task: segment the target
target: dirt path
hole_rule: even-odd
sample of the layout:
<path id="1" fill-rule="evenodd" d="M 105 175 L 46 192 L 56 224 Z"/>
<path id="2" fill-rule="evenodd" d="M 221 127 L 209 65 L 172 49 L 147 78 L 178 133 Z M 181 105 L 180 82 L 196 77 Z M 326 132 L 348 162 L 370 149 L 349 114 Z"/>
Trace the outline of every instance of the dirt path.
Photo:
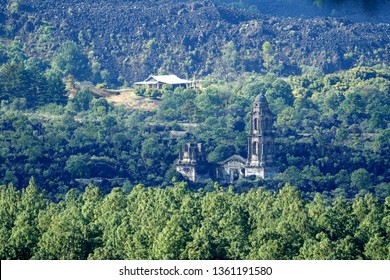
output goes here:
<path id="1" fill-rule="evenodd" d="M 152 111 L 156 110 L 158 106 L 160 101 L 147 98 L 141 96 L 137 96 L 131 89 L 123 89 L 125 90 L 116 91 L 116 94 L 113 94 L 109 96 L 105 97 L 108 102 L 116 106 L 124 105 L 126 109 L 133 110 L 137 110 Z"/>

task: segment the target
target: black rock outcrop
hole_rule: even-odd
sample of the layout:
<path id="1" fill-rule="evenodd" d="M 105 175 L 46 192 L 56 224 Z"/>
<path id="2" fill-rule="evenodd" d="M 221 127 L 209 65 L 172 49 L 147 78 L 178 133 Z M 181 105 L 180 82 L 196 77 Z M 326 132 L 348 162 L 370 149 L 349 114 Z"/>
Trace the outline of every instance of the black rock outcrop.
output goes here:
<path id="1" fill-rule="evenodd" d="M 108 0 L 66 0 L 60 1 L 38 0 L 25 0 L 19 10 L 11 12 L 7 7 L 7 1 L 1 0 L 0 19 L 2 34 L 11 38 L 18 36 L 28 54 L 49 59 L 61 42 L 72 40 L 81 45 L 92 63 L 99 65 L 99 69 L 108 71 L 111 82 L 125 81 L 129 83 L 146 78 L 151 73 L 173 73 L 186 77 L 205 75 L 215 71 L 224 72 L 229 66 L 231 71 L 252 71 L 259 72 L 264 70 L 264 55 L 262 51 L 262 44 L 267 41 L 271 43 L 275 51 L 272 58 L 272 67 L 282 75 L 298 74 L 305 66 L 317 68 L 327 73 L 359 65 L 381 63 L 389 63 L 390 55 L 390 24 L 354 23 L 347 20 L 331 18 L 319 18 L 307 19 L 267 16 L 215 5 L 212 1 L 179 2 L 171 0 L 144 1 Z M 238 54 L 237 62 L 231 66 L 223 57 L 225 47 L 231 41 Z"/>

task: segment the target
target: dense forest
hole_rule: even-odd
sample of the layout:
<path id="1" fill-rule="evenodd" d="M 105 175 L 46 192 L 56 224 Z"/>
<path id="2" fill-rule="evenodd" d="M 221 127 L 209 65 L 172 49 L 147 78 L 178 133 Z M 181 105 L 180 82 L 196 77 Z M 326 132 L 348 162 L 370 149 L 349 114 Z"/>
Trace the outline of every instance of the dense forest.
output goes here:
<path id="1" fill-rule="evenodd" d="M 125 193 L 122 188 L 115 188 L 105 197 L 97 187 L 89 186 L 82 193 L 72 190 L 67 193 L 65 199 L 59 203 L 49 202 L 31 179 L 27 187 L 20 192 L 11 186 L 0 188 L 0 210 L 1 228 L 0 259 L 187 259 L 193 260 L 200 259 L 390 259 L 390 235 L 390 199 L 382 204 L 370 194 L 349 201 L 341 197 L 330 202 L 318 193 L 310 203 L 302 199 L 299 192 L 287 185 L 277 193 L 254 188 L 247 193 L 237 194 L 231 189 L 225 191 L 216 183 L 214 192 L 192 191 L 187 189 L 185 183 L 175 183 L 171 188 L 146 188 L 141 185 L 137 186 L 129 193 Z"/>
<path id="2" fill-rule="evenodd" d="M 368 22 L 355 23 L 342 18 L 289 18 L 260 14 L 251 1 L 181 1 L 161 0 L 155 21 L 150 20 L 149 1 L 112 0 L 108 1 L 72 1 L 0 0 L 0 258 L 6 259 L 390 259 L 390 107 L 389 24 Z M 208 162 L 216 164 L 235 154 L 246 157 L 249 116 L 253 100 L 260 93 L 264 93 L 275 119 L 275 158 L 279 173 L 274 179 L 241 178 L 229 187 L 210 180 L 204 184 L 188 183 L 174 168 L 182 143 L 203 142 Z M 97 89 L 126 87 L 150 74 L 173 72 L 186 77 L 197 77 L 198 88 L 165 87 L 161 90 L 129 89 L 145 100 L 153 100 L 156 105 L 148 110 L 111 105 Z M 302 1 L 319 10 L 334 1 Z M 117 21 L 113 20 L 119 8 L 126 16 Z"/>
<path id="3" fill-rule="evenodd" d="M 344 195 L 351 198 L 358 194 L 372 192 L 379 198 L 383 199 L 390 195 L 389 178 L 389 162 L 390 74 L 388 70 L 362 67 L 353 69 L 343 73 L 320 76 L 292 76 L 287 79 L 281 79 L 272 74 L 264 76 L 245 74 L 233 84 L 211 79 L 203 81 L 204 88 L 195 90 L 178 88 L 174 91 L 168 88 L 162 90 L 158 110 L 150 112 L 113 107 L 105 99 L 96 97 L 87 89 L 82 90 L 69 100 L 62 98 L 65 87 L 55 74 L 41 74 L 34 69 L 35 76 L 27 74 L 30 66 L 26 66 L 6 63 L 1 69 L 1 73 L 0 90 L 2 101 L 0 109 L 1 141 L 0 165 L 1 183 L 6 184 L 12 183 L 19 188 L 25 187 L 31 176 L 55 197 L 63 195 L 71 187 L 78 187 L 93 182 L 93 178 L 99 178 L 103 192 L 122 182 L 128 188 L 141 183 L 152 186 L 166 186 L 174 177 L 181 178 L 174 170 L 174 162 L 183 143 L 191 141 L 205 143 L 207 158 L 211 163 L 217 163 L 234 154 L 246 156 L 249 113 L 254 97 L 264 91 L 275 117 L 276 158 L 280 173 L 276 179 L 268 182 L 269 187 L 275 189 L 289 183 L 311 196 L 316 192 L 324 192 L 330 196 Z M 252 181 L 243 179 L 237 182 L 237 188 L 243 190 L 264 184 L 263 180 Z M 43 106 L 38 103 L 48 94 L 46 89 L 51 89 L 51 98 L 57 102 Z M 189 132 L 177 137 L 177 131 Z M 12 93 L 20 91 L 24 98 Z M 214 189 L 211 181 L 206 188 Z M 26 92 L 21 87 L 34 89 Z"/>

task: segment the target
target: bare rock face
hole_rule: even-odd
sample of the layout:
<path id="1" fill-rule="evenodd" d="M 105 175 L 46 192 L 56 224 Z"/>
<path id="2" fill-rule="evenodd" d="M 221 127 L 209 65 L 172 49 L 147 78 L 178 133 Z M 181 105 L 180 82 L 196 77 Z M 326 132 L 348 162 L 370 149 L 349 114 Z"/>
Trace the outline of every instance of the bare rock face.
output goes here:
<path id="1" fill-rule="evenodd" d="M 250 10 L 256 10 L 264 14 L 282 17 L 310 18 L 321 17 L 328 17 L 345 18 L 354 22 L 390 23 L 390 0 L 244 0 L 240 1 L 236 0 L 213 0 L 213 2 L 230 6 L 234 5 L 244 7 Z"/>
<path id="2" fill-rule="evenodd" d="M 327 73 L 349 68 L 355 65 L 382 63 L 389 63 L 390 55 L 390 24 L 356 23 L 346 20 L 331 18 L 316 18 L 308 19 L 267 16 L 215 5 L 211 0 L 182 2 L 170 0 L 144 1 L 116 0 L 66 0 L 60 1 L 38 0 L 27 0 L 15 13 L 6 8 L 8 1 L 1 0 L 0 17 L 1 36 L 19 37 L 29 54 L 49 59 L 62 42 L 69 40 L 77 42 L 89 57 L 91 64 L 98 63 L 100 70 L 108 70 L 111 83 L 118 83 L 118 79 L 129 83 L 146 78 L 151 73 L 173 73 L 186 77 L 205 75 L 215 71 L 223 72 L 228 67 L 233 71 L 251 71 L 260 72 L 265 70 L 262 46 L 264 42 L 269 41 L 274 49 L 271 66 L 282 75 L 299 74 L 304 67 L 313 67 Z M 230 41 L 238 57 L 231 66 L 222 58 L 231 54 L 224 51 Z"/>

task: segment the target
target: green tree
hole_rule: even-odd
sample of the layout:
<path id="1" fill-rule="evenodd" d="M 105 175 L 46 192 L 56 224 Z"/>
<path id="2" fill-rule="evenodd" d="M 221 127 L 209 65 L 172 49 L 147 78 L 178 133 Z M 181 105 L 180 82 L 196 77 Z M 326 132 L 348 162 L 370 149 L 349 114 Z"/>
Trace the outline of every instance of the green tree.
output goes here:
<path id="1" fill-rule="evenodd" d="M 382 228 L 383 210 L 377 199 L 372 196 L 371 192 L 363 197 L 358 197 L 355 201 L 353 205 L 353 212 L 356 216 L 359 223 L 354 234 L 359 241 L 360 246 L 361 244 L 361 249 L 364 253 L 364 257 L 370 259 L 381 259 L 386 258 L 386 240 L 384 233 L 384 229 Z"/>
<path id="2" fill-rule="evenodd" d="M 153 244 L 152 251 L 153 257 L 157 259 L 166 259 L 171 260 L 180 259 L 182 255 L 185 248 L 186 242 L 188 241 L 189 235 L 183 228 L 182 224 L 182 220 L 178 214 L 174 214 L 168 222 L 164 228 L 157 237 L 156 240 Z"/>
<path id="3" fill-rule="evenodd" d="M 294 99 L 290 85 L 286 82 L 280 79 L 278 79 L 272 83 L 271 88 L 266 91 L 266 95 L 271 111 L 276 115 L 283 111 L 286 108 L 293 105 Z"/>
<path id="4" fill-rule="evenodd" d="M 321 232 L 316 235 L 315 239 L 307 239 L 304 244 L 300 250 L 300 254 L 299 258 L 310 260 L 335 260 L 336 258 L 335 247 L 332 241 L 327 237 L 325 233 Z"/>
<path id="5" fill-rule="evenodd" d="M 217 163 L 222 161 L 233 155 L 235 151 L 234 146 L 230 145 L 218 145 L 207 157 L 208 161 L 212 163 Z"/>
<path id="6" fill-rule="evenodd" d="M 40 211 L 44 211 L 48 203 L 44 197 L 44 193 L 38 189 L 33 178 L 31 178 L 28 186 L 22 190 L 21 199 L 18 205 L 19 210 L 12 231 L 10 238 L 8 242 L 13 251 L 13 259 L 29 259 L 33 256 L 40 237 L 38 226 L 38 216 Z"/>
<path id="7" fill-rule="evenodd" d="M 365 255 L 368 259 L 375 260 L 384 260 L 389 259 L 389 243 L 386 237 L 377 234 L 375 235 L 370 237 L 368 241 L 365 246 Z"/>
<path id="8" fill-rule="evenodd" d="M 25 68 L 23 64 L 8 63 L 3 65 L 0 69 L 0 86 L 2 95 L 1 98 L 4 99 L 12 100 L 16 98 L 27 98 L 29 94 L 29 90 L 33 83 L 29 72 Z"/>
<path id="9" fill-rule="evenodd" d="M 388 236 L 390 235 L 390 196 L 385 199 L 384 205 L 383 218 L 381 222 L 382 224 L 382 226 L 387 237 Z M 387 259 L 390 259 L 390 243 L 387 239 Z"/>
<path id="10" fill-rule="evenodd" d="M 224 62 L 225 66 L 233 70 L 238 70 L 237 68 L 240 62 L 239 60 L 240 58 L 237 48 L 233 41 L 229 41 L 229 42 L 225 44 L 222 48 L 222 61 Z"/>
<path id="11" fill-rule="evenodd" d="M 263 56 L 265 63 L 264 61 L 264 66 L 268 71 L 270 68 L 271 64 L 272 60 L 273 62 L 274 56 L 275 51 L 273 46 L 270 42 L 266 41 L 267 42 L 264 42 L 262 46 Z"/>
<path id="12" fill-rule="evenodd" d="M 215 186 L 216 192 L 209 192 L 203 197 L 201 207 L 201 215 L 202 219 L 201 226 L 194 231 L 192 235 L 192 241 L 186 245 L 189 259 L 243 259 L 246 255 L 248 248 L 248 239 L 249 227 L 247 226 L 248 216 L 244 208 L 240 203 L 240 197 L 231 191 L 225 192 L 216 182 Z"/>
<path id="13" fill-rule="evenodd" d="M 67 98 L 63 83 L 59 77 L 55 75 L 44 74 L 35 63 L 29 66 L 25 66 L 22 64 L 17 64 L 12 62 L 3 65 L 0 69 L 0 98 L 12 101 L 19 99 L 23 99 L 27 101 L 27 106 L 33 108 L 50 103 L 66 104 Z"/>
<path id="14" fill-rule="evenodd" d="M 249 259 L 291 259 L 295 258 L 299 255 L 299 251 L 308 235 L 307 227 L 308 219 L 304 204 L 299 192 L 287 184 L 283 189 L 282 188 L 274 199 L 271 194 L 267 194 L 262 198 L 263 202 L 258 212 L 255 217 L 255 228 L 250 236 L 251 248 L 249 255 Z"/>
<path id="15" fill-rule="evenodd" d="M 91 91 L 90 90 L 85 88 L 76 93 L 74 97 L 71 101 L 71 103 L 75 111 L 79 112 L 81 111 L 85 111 L 89 109 L 90 109 L 91 102 L 95 99 L 94 98 Z"/>
<path id="16" fill-rule="evenodd" d="M 52 217 L 50 225 L 47 231 L 43 233 L 38 245 L 38 249 L 34 257 L 36 259 L 72 260 L 77 259 L 86 259 L 91 252 L 91 240 L 90 233 L 88 229 L 88 222 L 83 215 L 82 210 L 82 203 L 79 196 L 76 191 L 73 189 L 67 192 L 64 209 Z"/>
<path id="17" fill-rule="evenodd" d="M 11 259 L 15 257 L 15 253 L 12 247 L 9 243 L 9 239 L 12 233 L 12 229 L 17 218 L 18 214 L 18 206 L 20 199 L 20 193 L 11 183 L 7 186 L 0 186 L 0 259 Z"/>
<path id="18" fill-rule="evenodd" d="M 90 240 L 90 247 L 86 249 L 91 252 L 101 244 L 102 229 L 99 226 L 99 218 L 101 215 L 101 206 L 103 199 L 103 195 L 99 188 L 92 185 L 88 185 L 82 195 L 82 214 L 86 221 L 87 225 L 87 231 L 89 232 Z"/>
<path id="19" fill-rule="evenodd" d="M 356 193 L 360 191 L 368 191 L 370 188 L 372 183 L 371 182 L 371 178 L 370 174 L 367 170 L 363 168 L 360 168 L 351 173 L 351 186 Z"/>
<path id="20" fill-rule="evenodd" d="M 93 210 L 95 208 L 88 208 L 93 211 L 90 215 L 96 215 L 96 228 L 100 233 L 101 242 L 96 245 L 94 250 L 89 257 L 91 259 L 125 259 L 128 253 L 126 247 L 126 242 L 131 236 L 132 231 L 130 227 L 130 222 L 126 213 L 127 205 L 126 197 L 122 188 L 113 188 L 109 194 L 100 202 L 100 198 L 94 194 L 91 202 L 100 204 L 100 206 Z M 95 194 L 97 190 L 90 189 Z"/>
<path id="21" fill-rule="evenodd" d="M 322 260 L 335 259 L 356 259 L 361 253 L 357 245 L 357 242 L 353 236 L 355 230 L 356 222 L 351 212 L 350 204 L 341 198 L 338 198 L 333 207 L 320 194 L 316 194 L 312 202 L 307 205 L 310 225 L 308 229 L 310 237 L 306 239 L 304 244 L 300 250 L 300 254 L 298 258 L 309 259 L 318 259 Z M 343 218 L 339 219 L 338 214 Z M 343 229 L 343 222 L 345 226 Z"/>
<path id="22" fill-rule="evenodd" d="M 11 13 L 15 13 L 19 12 L 20 8 L 25 4 L 25 0 L 8 0 L 7 8 Z"/>
<path id="23" fill-rule="evenodd" d="M 49 103 L 66 104 L 68 100 L 67 93 L 65 89 L 65 85 L 62 80 L 60 76 L 53 72 L 47 72 L 45 76 L 47 83 L 46 89 L 47 91 L 46 98 L 45 102 Z"/>
<path id="24" fill-rule="evenodd" d="M 75 42 L 71 41 L 67 41 L 61 45 L 59 49 L 55 53 L 51 63 L 53 70 L 60 72 L 64 76 L 72 75 L 79 80 L 84 80 L 89 78 L 91 74 L 90 68 L 88 64 L 88 60 L 87 56 L 83 53 L 81 49 Z"/>
<path id="25" fill-rule="evenodd" d="M 88 156 L 86 155 L 71 155 L 67 161 L 66 160 L 65 170 L 71 174 L 72 178 L 79 178 L 88 177 L 90 173 L 90 168 L 89 168 L 87 160 L 88 160 Z"/>

